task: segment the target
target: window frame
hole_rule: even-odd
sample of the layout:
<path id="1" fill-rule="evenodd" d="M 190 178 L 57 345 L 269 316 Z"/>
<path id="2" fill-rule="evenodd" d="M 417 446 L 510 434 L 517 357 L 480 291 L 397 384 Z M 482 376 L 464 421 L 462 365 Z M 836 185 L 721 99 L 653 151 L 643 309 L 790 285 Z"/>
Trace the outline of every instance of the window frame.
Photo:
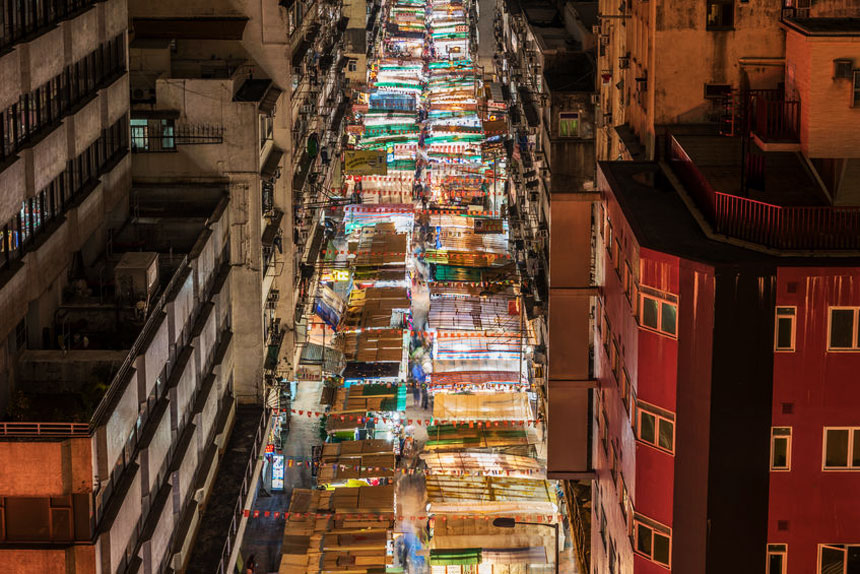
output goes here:
<path id="1" fill-rule="evenodd" d="M 782 558 L 781 572 L 776 574 L 786 574 L 787 566 L 787 543 L 768 543 L 766 549 L 766 566 L 765 564 L 766 574 L 774 574 L 769 571 L 771 556 L 781 556 Z M 776 548 L 781 546 L 781 549 Z"/>
<path id="2" fill-rule="evenodd" d="M 559 111 L 558 122 L 558 137 L 563 138 L 581 138 L 581 114 L 577 111 Z M 567 134 L 563 133 L 562 126 L 565 121 L 573 121 L 576 129 Z"/>
<path id="3" fill-rule="evenodd" d="M 822 574 L 821 566 L 822 567 L 821 561 L 823 556 L 823 550 L 826 548 L 833 550 L 838 550 L 842 552 L 843 556 L 843 574 L 845 573 L 845 566 L 847 558 L 847 548 L 860 547 L 860 542 L 856 543 L 822 543 L 818 544 L 816 564 L 816 574 Z"/>
<path id="4" fill-rule="evenodd" d="M 796 332 L 797 310 L 797 306 L 777 306 L 775 310 L 774 339 L 774 352 L 792 352 L 796 351 Z M 791 341 L 789 347 L 779 347 L 779 330 L 780 318 L 790 318 L 791 324 L 791 332 L 790 337 Z M 780 315 L 780 310 L 788 310 L 792 310 L 790 314 L 786 314 Z"/>
<path id="5" fill-rule="evenodd" d="M 633 552 L 638 555 L 643 557 L 656 564 L 671 570 L 671 566 L 672 558 L 671 554 L 672 550 L 672 529 L 640 514 L 636 513 L 633 518 Z M 654 537 L 656 534 L 668 539 L 668 564 L 658 561 L 653 558 L 654 551 Z M 650 556 L 639 549 L 640 526 L 651 530 L 651 554 Z M 657 525 L 661 528 L 658 530 Z"/>
<path id="6" fill-rule="evenodd" d="M 827 314 L 827 331 L 826 348 L 827 352 L 856 352 L 860 351 L 860 336 L 858 336 L 858 330 L 860 330 L 860 321 L 858 317 L 860 314 L 860 307 L 854 306 L 829 306 Z M 851 334 L 852 338 L 852 347 L 832 347 L 832 324 L 833 312 L 839 310 L 849 310 L 853 311 L 852 330 Z"/>
<path id="7" fill-rule="evenodd" d="M 642 401 L 636 401 L 635 420 L 634 434 L 636 441 L 642 444 L 647 445 L 671 456 L 674 456 L 676 443 L 676 421 L 674 413 Z M 654 443 L 642 438 L 641 434 L 643 412 L 654 418 Z M 672 424 L 672 446 L 670 450 L 660 444 L 660 420 Z"/>
<path id="8" fill-rule="evenodd" d="M 852 74 L 851 91 L 851 108 L 860 108 L 860 69 L 854 69 Z"/>
<path id="9" fill-rule="evenodd" d="M 639 311 L 637 318 L 640 328 L 677 340 L 678 322 L 678 302 L 649 293 L 645 293 L 640 287 L 639 292 Z M 645 324 L 642 317 L 645 307 L 644 301 L 645 297 L 651 299 L 657 302 L 657 327 L 652 327 Z M 675 307 L 674 334 L 662 329 L 663 323 L 663 304 L 667 304 Z"/>
<path id="10" fill-rule="evenodd" d="M 792 450 L 792 433 L 793 427 L 789 426 L 772 426 L 771 431 L 770 472 L 788 472 L 791 470 Z M 774 465 L 775 444 L 778 439 L 783 439 L 787 441 L 786 452 L 786 467 L 778 467 Z M 777 429 L 787 429 L 788 433 L 786 434 L 776 434 Z"/>
<path id="11" fill-rule="evenodd" d="M 734 30 L 736 18 L 735 0 L 706 0 L 705 5 L 705 22 L 707 31 L 719 31 Z M 731 22 L 727 23 L 711 24 L 709 17 L 710 10 L 712 6 L 723 6 L 726 5 L 731 5 Z"/>
<path id="12" fill-rule="evenodd" d="M 854 465 L 852 458 L 855 442 L 855 437 L 860 438 L 860 426 L 825 426 L 822 430 L 822 451 L 821 468 L 822 472 L 856 472 L 860 471 L 860 464 Z M 848 441 L 846 449 L 846 466 L 842 467 L 827 466 L 827 439 L 828 431 L 833 431 L 836 430 L 844 430 L 848 432 Z"/>

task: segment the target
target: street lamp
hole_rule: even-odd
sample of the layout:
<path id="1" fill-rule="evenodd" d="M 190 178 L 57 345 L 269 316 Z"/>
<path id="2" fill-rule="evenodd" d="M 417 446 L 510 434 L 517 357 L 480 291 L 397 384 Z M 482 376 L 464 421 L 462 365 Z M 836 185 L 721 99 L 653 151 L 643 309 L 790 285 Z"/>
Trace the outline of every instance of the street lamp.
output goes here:
<path id="1" fill-rule="evenodd" d="M 555 531 L 555 573 L 558 574 L 559 570 L 559 527 L 558 523 L 551 524 L 532 522 L 517 522 L 514 518 L 506 517 L 500 517 L 493 520 L 493 526 L 503 528 L 515 528 L 518 524 L 523 525 L 532 525 L 552 527 Z"/>

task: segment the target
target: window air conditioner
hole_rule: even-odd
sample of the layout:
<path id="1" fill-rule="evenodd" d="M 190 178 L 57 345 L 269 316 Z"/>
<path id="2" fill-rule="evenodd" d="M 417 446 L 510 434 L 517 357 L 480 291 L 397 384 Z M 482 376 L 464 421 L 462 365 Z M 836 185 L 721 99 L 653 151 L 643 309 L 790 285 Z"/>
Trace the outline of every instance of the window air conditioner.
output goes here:
<path id="1" fill-rule="evenodd" d="M 833 60 L 833 79 L 849 79 L 853 78 L 853 59 L 838 58 Z"/>

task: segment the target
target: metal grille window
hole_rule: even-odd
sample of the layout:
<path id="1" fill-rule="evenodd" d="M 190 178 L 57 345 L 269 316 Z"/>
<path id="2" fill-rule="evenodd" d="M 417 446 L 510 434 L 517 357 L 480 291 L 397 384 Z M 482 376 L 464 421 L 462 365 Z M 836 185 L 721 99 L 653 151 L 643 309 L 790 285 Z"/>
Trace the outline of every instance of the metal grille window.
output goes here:
<path id="1" fill-rule="evenodd" d="M 133 152 L 147 151 L 149 148 L 149 139 L 148 120 L 144 119 L 130 119 L 131 133 L 131 148 Z"/>

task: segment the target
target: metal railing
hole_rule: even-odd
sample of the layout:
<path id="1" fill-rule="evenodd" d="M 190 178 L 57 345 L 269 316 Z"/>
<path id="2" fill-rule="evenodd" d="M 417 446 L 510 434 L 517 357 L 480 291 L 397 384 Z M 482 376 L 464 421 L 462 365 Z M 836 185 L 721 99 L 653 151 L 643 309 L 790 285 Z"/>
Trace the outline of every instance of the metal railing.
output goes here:
<path id="1" fill-rule="evenodd" d="M 714 190 L 675 139 L 671 139 L 670 160 L 673 170 L 699 209 L 712 225 L 714 232 L 776 249 L 805 250 L 860 250 L 860 207 L 804 206 L 780 206 Z"/>
<path id="2" fill-rule="evenodd" d="M 217 574 L 233 574 L 233 565 L 229 561 L 243 515 L 245 500 L 253 485 L 251 484 L 257 459 L 267 427 L 267 413 L 264 408 L 258 424 L 251 453 L 245 469 L 245 473 L 238 497 L 233 512 L 230 525 L 217 569 Z"/>
<path id="3" fill-rule="evenodd" d="M 75 436 L 85 437 L 90 435 L 90 427 L 88 423 L 43 422 L 0 422 L 0 436 L 11 435 L 19 437 L 49 437 L 60 436 L 64 437 Z"/>
<path id="4" fill-rule="evenodd" d="M 795 100 L 772 100 L 762 97 L 755 97 L 755 133 L 763 141 L 771 141 L 794 142 L 799 141 L 800 102 Z"/>

